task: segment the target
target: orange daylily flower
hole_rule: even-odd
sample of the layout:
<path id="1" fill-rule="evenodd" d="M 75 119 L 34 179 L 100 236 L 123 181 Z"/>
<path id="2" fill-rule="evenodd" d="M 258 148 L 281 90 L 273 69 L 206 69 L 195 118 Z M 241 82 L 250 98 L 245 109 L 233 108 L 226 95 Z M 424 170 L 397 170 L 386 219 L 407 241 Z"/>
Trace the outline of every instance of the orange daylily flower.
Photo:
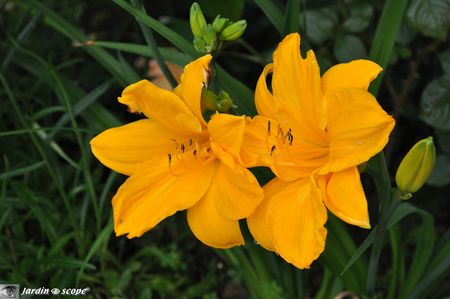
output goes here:
<path id="1" fill-rule="evenodd" d="M 299 53 L 300 39 L 299 34 L 289 34 L 279 45 L 273 55 L 273 63 L 266 66 L 257 84 L 255 96 L 259 116 L 247 121 L 241 156 L 243 163 L 248 166 L 269 166 L 277 176 L 264 187 L 264 201 L 248 220 L 250 230 L 257 242 L 267 249 L 278 253 L 287 261 L 300 268 L 307 268 L 324 250 L 326 234 L 327 209 L 346 222 L 365 228 L 370 228 L 367 203 L 357 167 L 383 149 L 394 126 L 395 120 L 385 113 L 367 89 L 370 83 L 382 69 L 377 64 L 367 60 L 358 60 L 333 66 L 322 77 L 313 51 L 309 51 L 304 59 Z M 266 78 L 272 72 L 271 90 L 267 87 Z"/>
<path id="2" fill-rule="evenodd" d="M 92 152 L 103 164 L 117 172 L 130 176 L 119 189 L 112 201 L 114 213 L 114 226 L 117 236 L 127 234 L 128 238 L 138 237 L 158 224 L 162 220 L 178 211 L 187 209 L 188 224 L 195 236 L 205 244 L 218 248 L 227 248 L 245 243 L 237 221 L 251 215 L 262 200 L 263 192 L 256 179 L 239 161 L 239 152 L 243 141 L 232 134 L 236 130 L 243 132 L 246 123 L 245 118 L 226 114 L 215 114 L 208 123 L 201 114 L 201 93 L 208 80 L 211 55 L 206 55 L 187 65 L 179 85 L 172 91 L 163 90 L 145 79 L 127 87 L 118 101 L 128 106 L 131 112 L 143 113 L 147 118 L 119 127 L 107 130 L 95 137 L 91 142 Z"/>

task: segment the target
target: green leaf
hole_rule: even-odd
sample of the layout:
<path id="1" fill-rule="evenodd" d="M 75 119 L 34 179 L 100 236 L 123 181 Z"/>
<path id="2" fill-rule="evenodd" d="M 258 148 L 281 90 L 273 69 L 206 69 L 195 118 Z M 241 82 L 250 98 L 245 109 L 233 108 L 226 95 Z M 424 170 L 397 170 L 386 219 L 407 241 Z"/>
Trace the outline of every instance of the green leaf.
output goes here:
<path id="1" fill-rule="evenodd" d="M 155 55 L 148 46 L 144 45 L 127 43 L 114 42 L 106 41 L 96 41 L 94 45 L 100 47 L 112 49 L 144 56 L 147 57 L 154 58 Z M 172 48 L 159 48 L 162 55 L 164 59 L 170 62 L 174 63 L 178 65 L 183 66 L 187 64 L 192 60 L 191 57 Z M 86 45 L 87 48 L 90 45 Z"/>
<path id="2" fill-rule="evenodd" d="M 342 25 L 347 31 L 354 33 L 361 32 L 367 28 L 370 24 L 373 16 L 373 8 L 371 4 L 367 2 L 363 1 L 361 2 L 356 2 L 351 4 L 349 8 L 350 8 L 350 16 L 346 19 Z"/>
<path id="3" fill-rule="evenodd" d="M 35 10 L 45 15 L 45 21 L 57 31 L 66 36 L 70 39 L 79 43 L 85 43 L 88 39 L 80 30 L 68 22 L 66 20 L 43 4 L 35 0 L 15 0 L 19 5 L 31 10 Z M 126 77 L 120 64 L 114 57 L 103 49 L 96 47 L 88 47 L 84 49 L 113 75 L 122 85 L 127 85 L 134 81 Z"/>
<path id="4" fill-rule="evenodd" d="M 255 0 L 255 2 L 268 18 L 274 26 L 277 31 L 281 34 L 283 29 L 283 14 L 276 4 L 271 0 Z"/>
<path id="5" fill-rule="evenodd" d="M 40 161 L 21 168 L 15 169 L 8 171 L 4 171 L 0 176 L 0 180 L 3 180 L 7 178 L 11 178 L 13 177 L 25 175 L 30 173 L 41 168 L 41 167 L 46 165 L 44 161 Z"/>
<path id="6" fill-rule="evenodd" d="M 197 54 L 192 44 L 183 37 L 157 20 L 152 17 L 148 15 L 144 12 L 132 6 L 123 0 L 112 0 L 117 4 L 144 24 L 157 32 L 171 43 L 180 50 L 194 58 L 198 55 Z"/>
<path id="7" fill-rule="evenodd" d="M 448 48 L 447 50 L 439 54 L 439 58 L 441 65 L 442 68 L 445 74 L 450 74 L 450 51 Z"/>
<path id="8" fill-rule="evenodd" d="M 450 89 L 448 83 L 450 79 L 449 77 L 442 77 L 432 81 L 432 82 L 428 84 L 424 91 L 422 95 L 420 107 L 420 117 L 423 121 L 437 129 L 450 130 Z"/>
<path id="9" fill-rule="evenodd" d="M 436 158 L 436 161 L 435 166 L 426 184 L 436 187 L 443 187 L 449 184 L 450 182 L 450 155 L 442 154 L 438 154 Z"/>
<path id="10" fill-rule="evenodd" d="M 450 155 L 450 130 L 441 130 L 437 129 L 439 130 L 435 130 L 436 137 L 439 148 L 446 153 L 449 153 Z"/>
<path id="11" fill-rule="evenodd" d="M 300 0 L 287 0 L 287 3 L 285 9 L 285 15 L 283 23 L 283 34 L 286 35 L 290 33 L 297 32 L 299 31 L 299 24 L 300 4 Z"/>
<path id="12" fill-rule="evenodd" d="M 207 15 L 212 19 L 219 15 L 223 17 L 228 18 L 232 21 L 238 21 L 242 16 L 244 9 L 244 0 L 229 0 L 225 1 L 221 0 L 199 0 L 198 2 L 203 12 Z M 211 21 L 207 23 L 212 23 Z"/>
<path id="13" fill-rule="evenodd" d="M 220 66 L 217 63 L 215 68 L 217 76 L 217 79 L 220 84 L 222 88 L 230 94 L 232 98 L 234 103 L 238 106 L 237 110 L 238 114 L 244 114 L 248 116 L 252 116 L 256 115 L 256 109 L 255 104 L 253 100 L 253 91 L 244 84 L 234 78 L 229 74 Z"/>
<path id="14" fill-rule="evenodd" d="M 113 224 L 111 220 L 103 229 L 99 234 L 94 242 L 91 247 L 89 251 L 83 261 L 83 263 L 80 267 L 77 277 L 76 282 L 77 280 L 77 285 L 86 266 L 89 265 L 88 263 L 96 252 L 100 249 L 103 244 L 108 241 L 113 231 Z"/>
<path id="15" fill-rule="evenodd" d="M 367 56 L 367 51 L 364 45 L 360 39 L 356 36 L 352 35 L 342 35 L 337 38 L 334 47 L 334 53 L 336 57 L 339 62 L 348 62 L 352 60 L 366 58 Z"/>
<path id="16" fill-rule="evenodd" d="M 301 14 L 301 24 L 303 24 L 303 18 L 306 18 L 306 36 L 308 40 L 312 43 L 316 45 L 320 45 L 333 36 L 335 27 L 338 23 L 338 13 L 335 9 L 328 8 L 318 10 L 314 9 L 307 10 Z M 316 21 L 320 19 L 320 22 Z"/>
<path id="17" fill-rule="evenodd" d="M 407 19 L 414 28 L 426 36 L 445 40 L 450 26 L 450 0 L 413 0 L 410 5 L 407 12 Z"/>
<path id="18" fill-rule="evenodd" d="M 408 0 L 387 0 L 384 5 L 381 17 L 378 23 L 375 35 L 373 39 L 372 46 L 370 50 L 370 59 L 378 63 L 384 70 L 372 83 L 370 87 L 370 92 L 376 96 L 381 82 L 391 59 L 394 47 L 408 2 Z"/>

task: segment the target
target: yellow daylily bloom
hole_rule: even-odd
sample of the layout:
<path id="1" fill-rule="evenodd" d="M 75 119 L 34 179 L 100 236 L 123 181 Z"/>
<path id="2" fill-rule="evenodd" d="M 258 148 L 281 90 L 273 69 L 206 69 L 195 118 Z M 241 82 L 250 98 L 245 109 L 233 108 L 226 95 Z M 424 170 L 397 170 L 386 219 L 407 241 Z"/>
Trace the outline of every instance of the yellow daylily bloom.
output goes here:
<path id="1" fill-rule="evenodd" d="M 248 166 L 268 166 L 278 176 L 264 187 L 265 196 L 263 202 L 248 220 L 250 231 L 260 245 L 279 254 L 287 261 L 300 268 L 308 268 L 325 248 L 327 209 L 345 222 L 365 228 L 370 228 L 367 203 L 357 167 L 383 149 L 395 124 L 394 119 L 385 113 L 376 100 L 367 90 L 370 83 L 383 70 L 376 63 L 366 60 L 357 60 L 333 66 L 322 77 L 313 51 L 308 51 L 304 59 L 300 54 L 300 36 L 295 33 L 287 36 L 279 45 L 273 55 L 273 62 L 265 67 L 258 81 L 255 94 L 256 105 L 259 115 L 247 121 L 241 153 L 242 162 Z M 272 73 L 271 87 L 269 88 L 266 79 Z"/>
<path id="2" fill-rule="evenodd" d="M 203 117 L 201 110 L 201 91 L 208 82 L 210 55 L 205 55 L 186 66 L 179 85 L 172 91 L 163 89 L 144 79 L 125 88 L 119 101 L 128 106 L 131 112 L 143 113 L 147 118 L 119 127 L 106 130 L 91 140 L 92 153 L 106 166 L 129 177 L 117 192 L 112 201 L 114 213 L 114 227 L 117 236 L 127 234 L 128 238 L 138 237 L 152 228 L 165 218 L 179 211 L 187 209 L 188 224 L 196 237 L 205 244 L 218 248 L 227 248 L 245 243 L 237 221 L 253 213 L 262 200 L 263 192 L 256 179 L 240 162 L 239 153 L 243 138 L 246 121 L 244 117 L 216 113 L 208 123 Z"/>

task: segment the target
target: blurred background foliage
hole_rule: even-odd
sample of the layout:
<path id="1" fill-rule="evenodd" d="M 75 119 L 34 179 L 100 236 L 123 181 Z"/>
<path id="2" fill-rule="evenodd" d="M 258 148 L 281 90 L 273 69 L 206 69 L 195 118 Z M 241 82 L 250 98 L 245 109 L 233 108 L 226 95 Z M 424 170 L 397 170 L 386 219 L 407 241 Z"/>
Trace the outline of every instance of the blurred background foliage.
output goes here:
<path id="1" fill-rule="evenodd" d="M 89 140 L 104 129 L 138 119 L 115 100 L 125 86 L 141 78 L 155 79 L 154 53 L 150 50 L 135 18 L 144 18 L 124 0 L 107 1 L 51 0 L 0 0 L 0 154 L 0 282 L 13 282 L 28 287 L 91 287 L 91 298 L 309 298 L 351 298 L 364 297 L 368 255 L 363 253 L 342 277 L 341 271 L 367 236 L 367 231 L 345 225 L 330 215 L 330 230 L 326 252 L 308 271 L 298 271 L 253 244 L 230 251 L 215 251 L 199 243 L 187 228 L 184 212 L 169 218 L 141 238 L 129 240 L 115 237 L 112 231 L 112 212 L 110 200 L 124 178 L 103 167 L 90 153 Z M 411 199 L 412 205 L 405 205 L 395 224 L 391 223 L 380 263 L 376 294 L 370 298 L 441 298 L 450 295 L 450 238 L 449 225 L 450 199 L 450 50 L 448 44 L 450 20 L 450 2 L 446 0 L 405 0 L 404 13 L 397 11 L 400 24 L 378 93 L 380 104 L 397 119 L 397 125 L 385 152 L 391 175 L 395 171 L 401 159 L 415 142 L 430 135 L 434 137 L 438 150 L 436 167 L 426 186 Z M 313 47 L 323 72 L 336 63 L 373 56 L 376 30 L 386 1 L 379 0 L 305 0 L 301 1 L 261 0 L 200 0 L 199 4 L 210 21 L 218 14 L 233 20 L 246 19 L 249 27 L 241 40 L 223 46 L 216 60 L 224 68 L 217 71 L 218 85 L 232 95 L 238 106 L 238 113 L 254 111 L 248 102 L 263 66 L 271 61 L 271 54 L 284 34 L 296 27 L 302 35 L 302 52 Z M 188 20 L 191 1 L 169 0 L 165 1 L 143 1 L 148 14 L 165 26 L 156 25 L 155 39 L 165 60 L 171 61 L 173 70 L 195 58 Z M 378 202 L 374 185 L 367 175 L 363 177 L 373 224 L 378 222 Z M 256 170 L 262 181 L 271 177 L 266 171 Z M 390 37 L 387 31 L 377 35 L 382 40 Z M 268 276 L 264 267 L 274 270 Z M 251 287 L 249 280 L 259 287 Z"/>

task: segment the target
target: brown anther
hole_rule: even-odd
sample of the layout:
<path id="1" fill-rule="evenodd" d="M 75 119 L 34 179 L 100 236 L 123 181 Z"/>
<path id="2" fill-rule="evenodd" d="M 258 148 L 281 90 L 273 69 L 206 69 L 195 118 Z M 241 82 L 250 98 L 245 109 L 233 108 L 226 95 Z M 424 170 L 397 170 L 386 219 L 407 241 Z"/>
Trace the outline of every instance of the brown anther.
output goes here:
<path id="1" fill-rule="evenodd" d="M 178 141 L 177 143 L 176 139 L 172 138 L 173 139 L 169 139 L 175 143 L 175 149 L 178 149 Z"/>
<path id="2" fill-rule="evenodd" d="M 193 142 L 191 138 L 189 140 L 189 148 L 191 148 L 193 144 Z"/>
<path id="3" fill-rule="evenodd" d="M 268 136 L 272 135 L 271 134 L 271 123 L 269 119 L 267 126 Z"/>
<path id="4" fill-rule="evenodd" d="M 185 151 L 185 145 L 183 144 L 181 144 L 181 150 L 183 154 Z"/>
<path id="5" fill-rule="evenodd" d="M 287 139 L 289 143 L 289 145 L 292 145 L 293 141 L 293 137 L 294 139 L 291 128 L 290 127 L 286 135 Z"/>
<path id="6" fill-rule="evenodd" d="M 271 149 L 270 155 L 272 156 L 273 152 L 276 150 L 276 146 L 274 144 Z"/>

